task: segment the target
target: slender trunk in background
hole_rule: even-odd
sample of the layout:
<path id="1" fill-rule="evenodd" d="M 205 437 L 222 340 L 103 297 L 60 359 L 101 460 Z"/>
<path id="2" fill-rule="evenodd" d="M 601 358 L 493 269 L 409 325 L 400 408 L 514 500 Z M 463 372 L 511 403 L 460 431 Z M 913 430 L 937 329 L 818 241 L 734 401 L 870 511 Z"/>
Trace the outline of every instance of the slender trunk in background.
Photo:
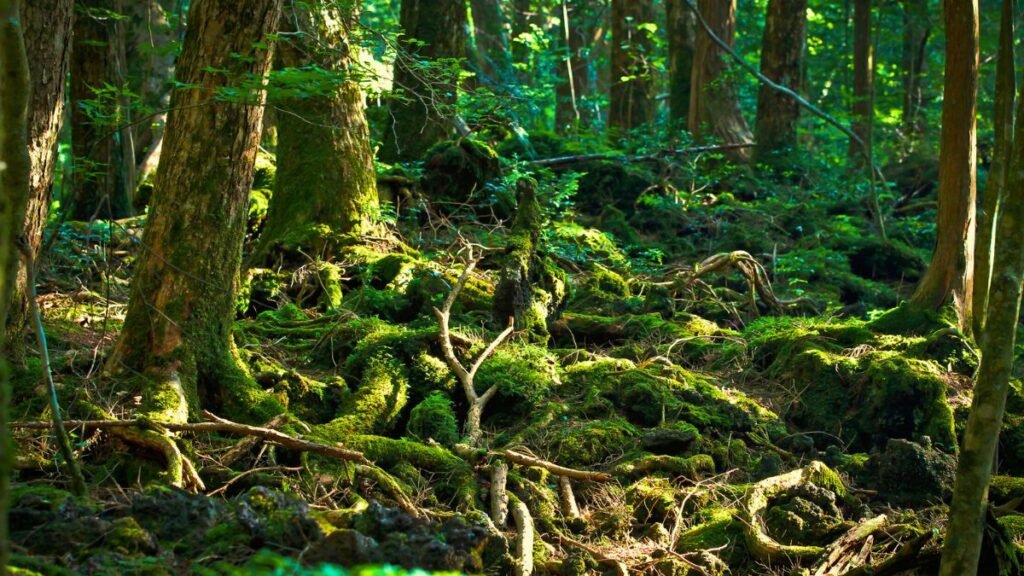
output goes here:
<path id="1" fill-rule="evenodd" d="M 976 574 L 984 534 L 988 491 L 1012 373 L 1024 275 L 1024 243 L 1021 231 L 1024 227 L 1024 137 L 1024 96 L 1020 96 L 1017 106 L 1016 126 L 1008 184 L 1005 190 L 1005 201 L 995 225 L 994 260 L 983 335 L 980 339 L 981 360 L 973 392 L 972 406 L 963 436 L 940 569 L 941 576 L 963 576 Z M 947 30 L 956 31 L 958 41 L 967 29 L 977 25 L 977 3 L 966 0 L 947 0 Z M 1000 88 L 1013 88 L 1009 83 L 1002 82 Z"/>
<path id="2" fill-rule="evenodd" d="M 994 121 L 995 143 L 981 209 L 978 213 L 976 251 L 974 263 L 974 328 L 976 339 L 984 337 L 995 242 L 995 231 L 1009 175 L 1010 161 L 1014 139 L 1014 102 L 1016 90 L 1014 47 L 1014 0 L 1003 0 L 997 61 Z"/>
<path id="3" fill-rule="evenodd" d="M 89 220 L 93 218 L 120 218 L 130 214 L 130 188 L 125 170 L 121 127 L 123 123 L 123 103 L 119 93 L 125 82 L 125 62 L 122 38 L 116 13 L 119 7 L 117 0 L 77 0 L 75 11 L 71 68 L 71 102 L 72 148 L 74 159 L 71 199 L 71 218 L 78 220 Z M 108 85 L 116 88 L 116 94 L 104 89 Z"/>
<path id="4" fill-rule="evenodd" d="M 696 17 L 684 0 L 665 0 L 667 26 L 669 73 L 669 102 L 670 118 L 675 122 L 686 123 L 689 115 L 691 84 L 696 38 Z"/>
<path id="5" fill-rule="evenodd" d="M 31 98 L 28 111 L 29 153 L 31 161 L 30 190 L 22 235 L 33 256 L 33 261 L 38 263 L 51 201 L 57 157 L 57 142 L 64 120 L 66 81 L 70 57 L 73 10 L 73 0 L 36 0 L 25 3 L 21 14 L 24 30 L 24 41 L 29 60 Z M 9 357 L 21 358 L 24 351 L 23 336 L 28 325 L 30 309 L 29 300 L 31 292 L 24 260 L 19 260 L 15 291 L 7 321 Z"/>
<path id="6" fill-rule="evenodd" d="M 454 108 L 458 98 L 458 77 L 450 69 L 425 71 L 418 65 L 419 61 L 436 62 L 440 60 L 462 58 L 466 53 L 466 36 L 465 32 L 467 13 L 465 2 L 460 0 L 402 0 L 400 22 L 404 35 L 400 45 L 403 52 L 395 63 L 394 78 L 395 90 L 399 92 L 389 103 L 390 116 L 380 154 L 381 160 L 392 163 L 421 160 L 432 145 L 449 137 L 452 131 Z"/>
<path id="7" fill-rule="evenodd" d="M 946 55 L 941 133 L 936 247 L 929 266 L 911 299 L 911 303 L 920 307 L 936 309 L 951 301 L 955 304 L 963 330 L 969 331 L 973 322 L 971 312 L 973 296 L 973 263 L 975 239 L 976 185 L 976 122 L 979 52 L 978 0 L 945 0 Z"/>
<path id="8" fill-rule="evenodd" d="M 650 32 L 645 26 L 655 22 L 652 0 L 612 0 L 612 33 L 609 126 L 613 131 L 612 137 L 618 137 L 624 132 L 634 129 L 653 120 L 654 105 L 653 82 L 653 60 L 655 56 Z"/>
<path id="9" fill-rule="evenodd" d="M 713 136 L 725 144 L 751 143 L 752 135 L 749 126 L 741 111 L 735 91 L 729 83 L 720 81 L 727 67 L 727 56 L 704 30 L 698 26 L 696 48 L 693 67 L 689 117 L 689 130 L 696 137 Z M 736 20 L 736 0 L 699 0 L 698 7 L 709 26 L 729 46 L 734 44 Z M 736 162 L 749 162 L 749 149 L 738 149 L 726 153 L 729 158 Z"/>
<path id="10" fill-rule="evenodd" d="M 30 193 L 31 162 L 28 143 L 28 117 L 29 95 L 31 83 L 17 0 L 0 0 L 0 165 L 5 166 L 0 173 L 0 328 L 6 324 L 8 307 L 13 295 L 19 251 L 17 242 L 22 230 L 25 209 Z M 0 329 L 0 573 L 8 563 L 8 498 L 10 477 L 13 470 L 15 446 L 10 436 L 9 415 L 11 388 L 5 350 L 5 332 Z"/>
<path id="11" fill-rule="evenodd" d="M 249 197 L 262 121 L 265 92 L 247 87 L 262 82 L 270 68 L 272 37 L 278 30 L 281 0 L 204 0 L 191 3 L 188 29 L 176 71 L 177 88 L 173 93 L 156 187 L 132 283 L 132 291 L 122 332 L 107 365 L 108 371 L 122 378 L 137 377 L 142 401 L 140 411 L 157 419 L 180 422 L 197 413 L 201 404 L 213 410 L 224 409 L 251 421 L 260 419 L 280 407 L 263 393 L 241 365 L 231 336 Z M 218 92 L 231 87 L 238 94 L 230 102 L 217 98 Z"/>
<path id="12" fill-rule="evenodd" d="M 806 40 L 807 16 L 807 0 L 769 0 L 762 45 L 761 72 L 764 76 L 801 94 L 803 87 L 803 58 Z M 801 108 L 796 100 L 761 83 L 759 88 L 755 135 L 755 159 L 760 162 L 778 162 L 787 154 L 793 152 L 797 145 L 797 125 L 800 115 Z"/>
<path id="13" fill-rule="evenodd" d="M 502 3 L 497 0 L 470 0 L 473 18 L 474 36 L 476 44 L 476 56 L 475 67 L 484 82 L 501 88 L 514 80 L 509 40 L 509 28 L 507 19 L 502 9 Z"/>
<path id="14" fill-rule="evenodd" d="M 925 79 L 926 48 L 931 31 L 930 13 L 927 0 L 902 0 L 904 21 L 902 56 L 902 78 L 904 97 L 902 117 L 904 135 L 912 140 L 920 137 L 925 127 L 923 120 L 920 116 L 920 110 L 923 104 L 924 96 L 923 86 Z"/>
<path id="15" fill-rule="evenodd" d="M 872 0 L 854 0 L 854 50 L 853 59 L 854 69 L 852 115 L 853 119 L 852 130 L 866 145 L 868 149 L 872 150 L 872 141 L 874 106 L 873 96 L 874 48 L 872 41 Z M 864 155 L 862 146 L 851 139 L 849 146 L 848 158 L 851 165 L 860 167 L 865 165 L 870 161 Z"/>
<path id="16" fill-rule="evenodd" d="M 323 254 L 323 243 L 339 234 L 366 234 L 372 230 L 378 211 L 376 177 L 363 95 L 356 79 L 348 78 L 335 88 L 337 76 L 325 80 L 327 85 L 313 89 L 313 95 L 272 97 L 271 104 L 278 112 L 277 170 L 274 189 L 259 251 L 270 249 L 287 236 L 318 254 Z M 281 39 L 276 48 L 276 67 L 281 73 L 318 68 L 337 75 L 346 75 L 350 70 L 353 56 L 348 34 L 358 22 L 358 6 L 350 4 L 345 9 L 327 0 L 308 1 L 286 0 L 281 23 Z M 310 230 L 307 236 L 299 230 Z M 331 232 L 324 235 L 322 227 Z"/>
<path id="17" fill-rule="evenodd" d="M 562 0 L 561 7 L 566 16 L 558 35 L 561 45 L 568 50 L 565 54 L 566 60 L 559 64 L 559 83 L 557 89 L 557 104 L 555 114 L 555 129 L 562 135 L 591 126 L 596 118 L 597 112 L 590 80 L 590 70 L 591 48 L 597 24 L 591 12 L 590 0 Z"/>

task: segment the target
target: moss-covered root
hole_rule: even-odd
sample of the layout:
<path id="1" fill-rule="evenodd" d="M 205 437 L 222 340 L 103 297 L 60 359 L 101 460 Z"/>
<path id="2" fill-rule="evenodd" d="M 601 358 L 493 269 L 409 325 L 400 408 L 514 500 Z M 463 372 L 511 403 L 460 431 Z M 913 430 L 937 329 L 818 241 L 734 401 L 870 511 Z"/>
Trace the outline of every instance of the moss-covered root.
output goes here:
<path id="1" fill-rule="evenodd" d="M 803 559 L 822 555 L 823 548 L 816 546 L 784 545 L 771 538 L 762 528 L 762 523 L 758 517 L 761 512 L 767 508 L 770 500 L 774 497 L 807 482 L 832 490 L 840 495 L 845 495 L 845 487 L 837 474 L 819 461 L 815 461 L 806 467 L 760 481 L 749 489 L 744 498 L 738 515 L 743 527 L 746 544 L 751 554 L 762 562 L 770 562 L 783 558 Z"/>

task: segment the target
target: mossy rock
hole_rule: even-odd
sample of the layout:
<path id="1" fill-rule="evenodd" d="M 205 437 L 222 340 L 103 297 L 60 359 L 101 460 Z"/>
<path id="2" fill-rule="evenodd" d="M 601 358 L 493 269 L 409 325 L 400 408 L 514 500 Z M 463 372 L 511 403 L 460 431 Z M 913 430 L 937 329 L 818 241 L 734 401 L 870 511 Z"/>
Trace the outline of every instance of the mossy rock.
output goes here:
<path id="1" fill-rule="evenodd" d="M 426 194 L 433 200 L 448 203 L 463 204 L 483 192 L 487 184 L 495 180 L 500 174 L 501 163 L 498 154 L 487 144 L 471 139 L 462 139 L 440 142 L 431 147 L 425 155 L 421 185 Z M 506 199 L 503 207 L 506 214 L 511 206 Z"/>
<path id="2" fill-rule="evenodd" d="M 527 414 L 541 404 L 549 395 L 553 386 L 557 386 L 560 381 L 559 366 L 556 358 L 544 347 L 516 342 L 507 342 L 498 348 L 493 355 L 483 363 L 477 373 L 475 381 L 478 391 L 482 392 L 493 386 L 498 386 L 498 392 L 484 416 L 486 422 L 502 416 L 517 418 Z M 472 355 L 478 354 L 480 350 L 474 350 Z"/>
<path id="3" fill-rule="evenodd" d="M 370 358 L 362 372 L 362 379 L 355 391 L 343 400 L 338 410 L 339 417 L 326 425 L 339 432 L 344 431 L 355 433 L 373 434 L 386 432 L 393 429 L 404 410 L 408 401 L 408 377 L 405 368 L 392 357 L 382 354 Z"/>
<path id="4" fill-rule="evenodd" d="M 622 269 L 627 266 L 629 260 L 625 253 L 619 248 L 614 238 L 598 229 L 585 227 L 573 222 L 554 222 L 546 237 L 546 247 L 549 251 L 578 265 L 584 269 L 590 269 L 596 264 L 602 264 L 612 269 Z"/>
<path id="5" fill-rule="evenodd" d="M 676 551 L 683 553 L 697 553 L 708 550 L 716 550 L 715 554 L 733 569 L 738 569 L 746 557 L 744 531 L 741 523 L 736 518 L 737 511 L 732 508 L 708 507 L 697 514 L 691 527 L 683 531 L 675 544 Z"/>
<path id="6" fill-rule="evenodd" d="M 412 409 L 407 427 L 408 434 L 414 438 L 423 441 L 431 439 L 450 449 L 459 439 L 458 424 L 452 402 L 446 395 L 439 393 L 432 393 Z"/>
<path id="7" fill-rule="evenodd" d="M 608 206 L 612 206 L 632 215 L 637 198 L 657 182 L 654 176 L 641 167 L 633 166 L 626 163 L 613 161 L 595 161 L 581 165 L 577 168 L 584 175 L 579 182 L 577 207 L 583 214 L 598 215 Z"/>
<path id="8" fill-rule="evenodd" d="M 919 506 L 946 500 L 951 497 L 956 467 L 956 459 L 931 447 L 902 439 L 890 439 L 883 452 L 873 454 L 866 464 L 863 476 L 870 479 L 869 485 L 875 486 L 886 499 L 895 503 L 913 506 Z"/>
<path id="9" fill-rule="evenodd" d="M 636 450 L 639 431 L 628 422 L 620 418 L 573 422 L 561 422 L 555 431 L 546 426 L 546 430 L 537 430 L 538 435 L 549 437 L 548 443 L 551 453 L 557 455 L 557 461 L 567 466 L 575 466 L 587 468 L 599 466 L 613 458 Z"/>
<path id="10" fill-rule="evenodd" d="M 676 512 L 678 492 L 669 479 L 661 477 L 647 477 L 639 480 L 628 487 L 626 491 L 627 503 L 634 509 L 634 517 L 637 523 L 642 526 L 658 522 L 663 523 L 673 518 Z"/>

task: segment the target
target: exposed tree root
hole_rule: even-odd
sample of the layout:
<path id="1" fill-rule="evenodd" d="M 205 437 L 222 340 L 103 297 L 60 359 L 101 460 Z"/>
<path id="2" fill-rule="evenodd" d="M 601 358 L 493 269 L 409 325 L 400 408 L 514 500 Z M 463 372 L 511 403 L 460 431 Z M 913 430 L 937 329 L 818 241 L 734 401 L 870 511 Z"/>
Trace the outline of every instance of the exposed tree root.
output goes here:
<path id="1" fill-rule="evenodd" d="M 514 576 L 531 576 L 534 569 L 534 559 L 533 554 L 535 531 L 532 515 L 524 502 L 517 498 L 512 502 L 511 511 L 516 527 L 517 534 L 516 545 L 516 560 L 514 571 Z"/>
<path id="2" fill-rule="evenodd" d="M 874 533 L 888 524 L 889 520 L 887 516 L 883 514 L 860 523 L 852 528 L 826 548 L 826 554 L 811 570 L 812 576 L 839 576 L 854 568 L 863 565 L 869 557 Z"/>
<path id="3" fill-rule="evenodd" d="M 509 498 L 507 490 L 508 466 L 502 459 L 497 459 L 492 463 L 491 474 L 490 501 L 491 501 L 491 517 L 496 527 L 501 528 L 505 526 L 509 510 Z"/>
<path id="4" fill-rule="evenodd" d="M 581 517 L 580 512 L 571 484 L 569 477 L 565 476 L 559 476 L 559 491 L 561 512 L 566 519 L 577 519 Z"/>
<path id="5" fill-rule="evenodd" d="M 392 498 L 401 509 L 411 516 L 419 518 L 423 516 L 423 511 L 412 502 L 404 492 L 402 488 L 394 478 L 382 469 L 374 465 L 357 464 L 355 468 L 356 474 L 373 480 Z"/>
<path id="6" fill-rule="evenodd" d="M 746 251 L 734 251 L 715 254 L 704 259 L 691 270 L 683 272 L 677 280 L 675 285 L 683 287 L 691 287 L 703 277 L 713 272 L 719 272 L 730 268 L 738 270 L 745 278 L 749 287 L 749 298 L 748 303 L 752 313 L 757 314 L 757 301 L 758 297 L 774 313 L 781 313 L 786 307 L 804 303 L 814 304 L 808 298 L 801 298 L 790 300 L 779 299 L 775 294 L 767 273 L 763 266 Z"/>
<path id="7" fill-rule="evenodd" d="M 579 480 L 602 482 L 610 481 L 613 477 L 609 474 L 604 472 L 595 472 L 578 470 L 564 467 L 558 465 L 538 458 L 511 450 L 506 450 L 503 452 L 494 454 L 499 455 L 514 463 L 526 466 L 542 468 L 556 475 Z"/>

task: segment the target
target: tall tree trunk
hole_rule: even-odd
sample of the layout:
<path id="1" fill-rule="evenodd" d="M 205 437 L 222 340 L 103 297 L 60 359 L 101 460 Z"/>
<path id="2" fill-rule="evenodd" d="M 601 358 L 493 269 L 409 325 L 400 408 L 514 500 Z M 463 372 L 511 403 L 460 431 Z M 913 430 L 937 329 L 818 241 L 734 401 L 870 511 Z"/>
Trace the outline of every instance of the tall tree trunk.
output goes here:
<path id="1" fill-rule="evenodd" d="M 696 17 L 685 0 L 665 0 L 668 44 L 669 76 L 669 102 L 670 116 L 672 120 L 685 123 L 688 119 L 689 113 L 692 75 L 696 38 Z"/>
<path id="2" fill-rule="evenodd" d="M 26 53 L 17 0 L 0 0 L 0 162 L 4 167 L 0 174 L 0 328 L 6 324 L 8 307 L 13 295 L 15 275 L 19 253 L 16 243 L 23 226 L 24 213 L 30 192 L 31 160 L 29 156 L 27 114 L 29 102 L 30 80 Z M 13 470 L 15 446 L 11 439 L 9 425 L 9 408 L 11 393 L 8 367 L 5 357 L 5 333 L 0 329 L 0 573 L 8 564 L 8 490 L 10 477 Z"/>
<path id="3" fill-rule="evenodd" d="M 86 221 L 95 217 L 120 218 L 130 214 L 130 200 L 129 175 L 125 173 L 122 124 L 123 101 L 119 94 L 125 80 L 123 37 L 118 29 L 118 0 L 78 0 L 75 12 L 71 70 L 71 100 L 72 150 L 75 158 L 72 185 L 72 218 Z M 101 100 L 95 92 L 111 84 L 119 91 L 117 95 L 105 92 Z M 100 102 L 100 106 L 86 106 L 87 101 Z"/>
<path id="4" fill-rule="evenodd" d="M 1009 184 L 1005 191 L 1006 198 L 997 221 L 993 271 L 983 336 L 980 340 L 981 360 L 975 384 L 971 410 L 963 437 L 940 570 L 942 576 L 976 575 L 984 531 L 989 483 L 1004 412 L 1015 353 L 1015 338 L 1019 320 L 1024 269 L 1024 243 L 1020 232 L 1024 227 L 1024 137 L 1024 95 L 1018 101 L 1016 133 L 1014 139 Z M 977 2 L 949 0 L 947 4 L 947 28 L 951 23 L 949 18 L 959 18 L 961 28 L 969 27 L 971 17 L 977 17 Z M 1001 83 L 1001 88 L 1013 88 L 1008 83 Z"/>
<path id="5" fill-rule="evenodd" d="M 653 23 L 655 19 L 652 0 L 612 0 L 612 37 L 610 106 L 608 126 L 621 132 L 636 128 L 653 120 L 653 69 L 651 61 L 654 57 L 652 40 L 644 25 Z"/>
<path id="6" fill-rule="evenodd" d="M 441 59 L 462 58 L 466 52 L 465 30 L 467 14 L 465 1 L 460 0 L 402 0 L 400 21 L 404 35 L 400 45 L 404 53 L 396 60 L 394 74 L 394 87 L 402 93 L 389 101 L 390 115 L 380 156 L 386 162 L 421 160 L 432 145 L 449 137 L 452 132 L 452 118 L 458 94 L 458 77 L 447 72 L 427 74 L 413 61 L 433 62 Z"/>
<path id="7" fill-rule="evenodd" d="M 269 35 L 277 32 L 282 0 L 202 0 L 191 4 L 185 42 L 177 64 L 175 89 L 166 129 L 163 155 L 156 177 L 157 192 L 152 203 L 133 280 L 132 292 L 123 329 L 107 367 L 114 374 L 139 375 L 143 404 L 140 410 L 162 420 L 181 421 L 197 413 L 201 403 L 214 410 L 223 408 L 248 420 L 263 419 L 280 407 L 260 389 L 240 364 L 231 335 L 249 196 L 262 121 L 265 92 L 246 87 L 265 77 L 270 67 Z M 216 97 L 227 87 L 240 93 L 230 102 Z"/>
<path id="8" fill-rule="evenodd" d="M 852 131 L 866 144 L 868 151 L 872 150 L 872 141 L 874 106 L 873 96 L 874 52 L 872 37 L 872 0 L 854 0 L 854 52 L 853 56 L 854 71 L 852 114 L 853 118 Z M 864 156 L 862 146 L 851 139 L 849 146 L 848 158 L 853 166 L 864 166 L 868 161 Z"/>
<path id="9" fill-rule="evenodd" d="M 917 306 L 937 309 L 952 299 L 956 306 L 964 329 L 969 330 L 972 322 L 973 264 L 975 238 L 976 164 L 976 122 L 979 50 L 978 0 L 945 0 L 946 54 L 942 118 L 936 247 L 930 264 L 910 301 Z"/>
<path id="10" fill-rule="evenodd" d="M 559 81 L 556 91 L 557 102 L 555 114 L 555 129 L 562 134 L 568 134 L 591 125 L 596 117 L 596 110 L 591 92 L 590 79 L 590 51 L 596 24 L 588 11 L 591 7 L 589 0 L 562 0 L 559 7 L 562 13 L 562 25 L 559 35 L 560 44 L 566 51 L 564 61 L 559 64 Z"/>
<path id="11" fill-rule="evenodd" d="M 22 235 L 36 262 L 40 261 L 40 252 L 51 199 L 57 155 L 57 142 L 64 119 L 66 84 L 71 43 L 73 0 L 40 0 L 25 3 L 22 12 L 26 51 L 30 59 L 31 98 L 28 111 L 29 151 L 31 162 L 30 191 Z M 8 346 L 12 357 L 21 358 L 23 350 L 22 340 L 29 317 L 29 300 L 31 292 L 28 282 L 29 277 L 24 265 L 25 261 L 21 259 L 17 272 L 15 293 L 7 320 Z"/>
<path id="12" fill-rule="evenodd" d="M 923 83 L 925 79 L 924 72 L 926 57 L 926 47 L 931 31 L 931 23 L 927 0 L 903 0 L 903 10 L 904 22 L 902 56 L 902 78 L 904 97 L 902 117 L 904 134 L 910 138 L 918 138 L 925 127 L 919 113 L 924 99 Z"/>
<path id="13" fill-rule="evenodd" d="M 514 81 L 509 39 L 509 25 L 500 0 L 470 0 L 472 12 L 477 59 L 475 65 L 478 72 L 486 82 L 496 86 L 502 86 Z"/>
<path id="14" fill-rule="evenodd" d="M 702 28 L 698 27 L 693 69 L 690 101 L 689 128 L 695 137 L 714 136 L 726 144 L 750 143 L 752 136 L 751 131 L 742 113 L 734 90 L 728 83 L 719 81 L 727 67 L 726 56 L 714 41 Z M 726 43 L 730 46 L 734 43 L 736 0 L 699 0 L 698 7 L 711 29 Z M 733 161 L 744 162 L 749 160 L 749 152 L 744 148 L 727 153 Z"/>
<path id="15" fill-rule="evenodd" d="M 996 88 L 994 118 L 995 143 L 981 210 L 978 214 L 976 250 L 974 265 L 974 329 L 976 338 L 981 339 L 984 335 L 995 244 L 996 223 L 1001 209 L 1009 175 L 1010 161 L 1014 139 L 1014 102 L 1016 90 L 1014 43 L 1014 17 L 1012 0 L 1004 0 L 1002 10 L 999 43 L 997 55 Z"/>
<path id="16" fill-rule="evenodd" d="M 800 93 L 803 87 L 803 56 L 805 48 L 807 20 L 807 0 L 769 0 L 762 46 L 761 67 L 762 74 L 773 81 Z M 757 146 L 755 156 L 758 161 L 771 161 L 795 149 L 797 144 L 797 128 L 801 107 L 794 99 L 762 84 L 759 89 L 755 131 Z"/>
<path id="17" fill-rule="evenodd" d="M 304 2 L 286 0 L 281 29 L 283 39 L 276 48 L 276 67 L 285 70 L 307 70 L 317 68 L 330 72 L 324 86 L 311 86 L 312 96 L 275 98 L 272 103 L 278 111 L 277 176 L 259 251 L 270 249 L 287 235 L 322 255 L 328 237 L 341 233 L 365 234 L 373 228 L 378 209 L 376 177 L 362 91 L 355 80 L 347 79 L 334 89 L 339 76 L 348 73 L 353 57 L 348 38 L 351 28 L 358 23 L 358 5 L 341 8 L 329 1 Z M 323 234 L 322 228 L 330 229 L 331 234 Z"/>

